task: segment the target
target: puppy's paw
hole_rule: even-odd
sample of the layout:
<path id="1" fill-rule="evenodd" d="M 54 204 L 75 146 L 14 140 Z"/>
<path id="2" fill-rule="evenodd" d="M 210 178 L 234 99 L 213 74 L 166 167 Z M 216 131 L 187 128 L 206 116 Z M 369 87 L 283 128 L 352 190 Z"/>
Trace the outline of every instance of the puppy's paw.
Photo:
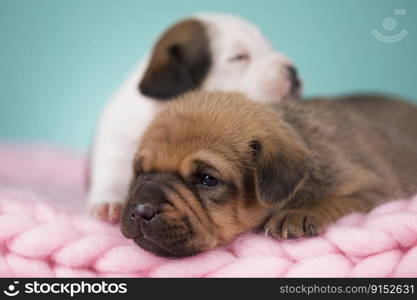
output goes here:
<path id="1" fill-rule="evenodd" d="M 324 228 L 324 223 L 320 221 L 321 218 L 313 212 L 308 210 L 298 209 L 291 210 L 283 210 L 271 216 L 270 220 L 265 224 L 264 229 L 266 234 L 275 238 L 290 239 L 305 237 L 310 237 L 315 236 L 322 232 Z"/>
<path id="2" fill-rule="evenodd" d="M 89 212 L 91 216 L 104 222 L 115 224 L 119 222 L 120 220 L 123 203 L 119 202 L 102 202 L 100 203 L 96 203 L 89 206 Z"/>

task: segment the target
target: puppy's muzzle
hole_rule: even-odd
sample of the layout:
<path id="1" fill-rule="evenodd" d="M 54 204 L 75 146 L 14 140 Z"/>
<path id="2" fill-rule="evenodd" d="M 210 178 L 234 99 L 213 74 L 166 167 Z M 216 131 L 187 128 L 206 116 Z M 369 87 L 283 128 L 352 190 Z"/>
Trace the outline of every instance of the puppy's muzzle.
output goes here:
<path id="1" fill-rule="evenodd" d="M 161 178 L 152 177 L 141 178 L 132 186 L 129 198 L 127 203 L 123 210 L 121 229 L 125 236 L 134 240 L 137 245 L 160 256 L 173 256 L 177 257 L 182 256 L 189 255 L 191 250 L 187 248 L 187 244 L 193 232 L 192 227 L 186 216 L 177 211 L 168 198 L 169 191 L 166 185 L 166 181 Z M 166 213 L 170 211 L 170 216 Z"/>

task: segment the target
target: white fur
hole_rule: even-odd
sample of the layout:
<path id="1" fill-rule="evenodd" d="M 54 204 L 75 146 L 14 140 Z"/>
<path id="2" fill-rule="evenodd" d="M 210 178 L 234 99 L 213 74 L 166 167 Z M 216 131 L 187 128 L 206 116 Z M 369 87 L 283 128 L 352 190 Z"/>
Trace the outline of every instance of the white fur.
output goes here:
<path id="1" fill-rule="evenodd" d="M 202 87 L 203 90 L 211 91 L 215 90 L 228 91 L 239 91 L 244 93 L 252 99 L 256 101 L 279 101 L 288 96 L 290 88 L 290 83 L 287 78 L 288 75 L 286 67 L 292 63 L 282 54 L 273 50 L 270 44 L 256 27 L 244 20 L 234 16 L 219 14 L 201 14 L 196 16 L 207 26 L 209 35 L 211 50 L 213 54 L 213 65 L 210 70 L 209 74 Z M 240 53 L 249 54 L 250 57 L 248 61 L 230 62 L 230 59 Z"/>
<path id="2" fill-rule="evenodd" d="M 268 42 L 253 25 L 237 17 L 219 14 L 201 14 L 194 16 L 204 23 L 208 32 L 212 57 L 212 66 L 201 87 L 202 90 L 210 91 L 217 90 L 242 92 L 255 101 L 280 101 L 288 96 L 290 88 L 286 68 L 290 63 L 286 57 L 274 51 Z M 149 98 L 139 93 L 138 87 L 149 59 L 149 55 L 138 66 L 106 106 L 97 125 L 97 129 L 91 154 L 90 177 L 90 189 L 88 195 L 88 204 L 92 207 L 98 204 L 113 203 L 122 203 L 126 198 L 129 184 L 132 174 L 131 163 L 140 138 L 145 129 L 163 103 Z M 231 61 L 232 58 L 240 54 L 250 55 L 248 60 Z"/>

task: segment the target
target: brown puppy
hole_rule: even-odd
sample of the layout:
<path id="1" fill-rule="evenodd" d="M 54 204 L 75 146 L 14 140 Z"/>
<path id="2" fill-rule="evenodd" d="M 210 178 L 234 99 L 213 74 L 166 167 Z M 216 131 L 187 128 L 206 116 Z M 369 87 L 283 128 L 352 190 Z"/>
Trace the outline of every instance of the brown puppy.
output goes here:
<path id="1" fill-rule="evenodd" d="M 122 215 L 122 232 L 142 247 L 159 255 L 176 257 L 195 254 L 228 242 L 240 234 L 257 229 L 263 229 L 271 236 L 281 238 L 293 238 L 318 235 L 329 224 L 350 212 L 366 212 L 379 203 L 409 196 L 417 191 L 417 106 L 381 97 L 361 96 L 329 100 L 323 99 L 267 105 L 248 101 L 241 94 L 221 93 L 190 93 L 167 106 L 155 119 L 144 134 L 134 161 L 135 177 L 131 185 L 129 198 Z"/>

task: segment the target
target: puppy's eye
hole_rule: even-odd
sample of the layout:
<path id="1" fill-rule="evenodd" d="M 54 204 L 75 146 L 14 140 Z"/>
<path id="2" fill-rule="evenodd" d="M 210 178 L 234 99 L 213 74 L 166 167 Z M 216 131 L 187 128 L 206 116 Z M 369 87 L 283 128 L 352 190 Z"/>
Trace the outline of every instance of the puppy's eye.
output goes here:
<path id="1" fill-rule="evenodd" d="M 220 180 L 219 180 L 213 176 L 206 174 L 201 174 L 201 176 L 198 182 L 204 186 L 209 187 L 213 187 L 217 186 L 220 182 Z"/>
<path id="2" fill-rule="evenodd" d="M 242 53 L 237 55 L 236 55 L 230 58 L 229 61 L 229 62 L 233 62 L 248 61 L 250 58 L 249 54 Z"/>

